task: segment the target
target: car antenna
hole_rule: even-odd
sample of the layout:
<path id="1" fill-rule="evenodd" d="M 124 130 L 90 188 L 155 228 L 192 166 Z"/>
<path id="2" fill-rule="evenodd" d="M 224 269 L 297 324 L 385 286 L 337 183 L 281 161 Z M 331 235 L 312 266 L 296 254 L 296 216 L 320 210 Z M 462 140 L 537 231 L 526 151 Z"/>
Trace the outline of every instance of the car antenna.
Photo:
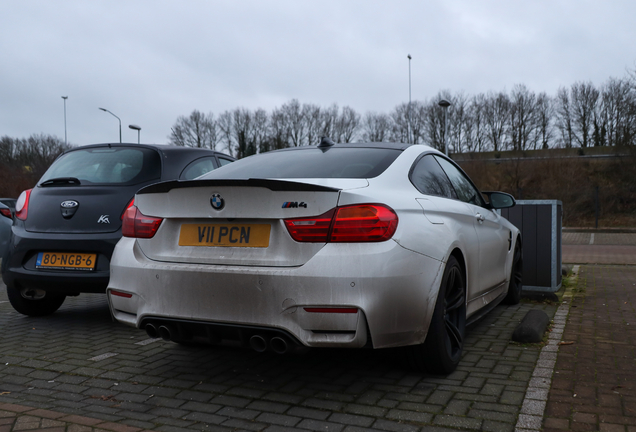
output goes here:
<path id="1" fill-rule="evenodd" d="M 320 148 L 326 150 L 330 148 L 336 144 L 329 138 L 330 137 L 324 136 L 322 138 L 321 136 L 321 141 L 317 148 Z"/>

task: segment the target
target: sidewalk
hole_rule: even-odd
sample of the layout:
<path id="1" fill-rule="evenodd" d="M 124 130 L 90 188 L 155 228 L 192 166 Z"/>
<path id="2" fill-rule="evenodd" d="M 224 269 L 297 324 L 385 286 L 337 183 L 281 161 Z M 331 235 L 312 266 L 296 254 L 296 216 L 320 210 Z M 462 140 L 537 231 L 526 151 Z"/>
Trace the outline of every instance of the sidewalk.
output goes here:
<path id="1" fill-rule="evenodd" d="M 562 238 L 562 258 L 564 263 L 573 264 L 607 264 L 636 265 L 636 233 L 616 233 L 572 232 L 564 232 Z"/>
<path id="2" fill-rule="evenodd" d="M 569 314 L 560 347 L 544 416 L 544 431 L 585 431 L 636 432 L 636 267 L 630 266 L 636 263 L 636 234 L 617 234 L 563 233 L 563 263 L 588 264 L 580 265 L 577 283 L 573 288 Z"/>

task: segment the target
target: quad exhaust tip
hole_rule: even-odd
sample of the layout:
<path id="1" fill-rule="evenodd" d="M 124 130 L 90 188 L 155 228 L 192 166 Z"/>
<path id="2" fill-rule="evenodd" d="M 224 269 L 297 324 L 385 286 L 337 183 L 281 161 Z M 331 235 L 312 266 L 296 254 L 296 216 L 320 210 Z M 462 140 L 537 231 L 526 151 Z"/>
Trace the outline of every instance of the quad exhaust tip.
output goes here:
<path id="1" fill-rule="evenodd" d="M 150 323 L 145 326 L 145 329 L 148 336 L 154 339 L 158 338 L 159 336 L 158 330 L 157 330 L 156 326 Z"/>
<path id="2" fill-rule="evenodd" d="M 292 347 L 289 340 L 283 336 L 274 336 L 270 338 L 267 335 L 255 334 L 249 338 L 249 347 L 255 351 L 261 353 L 268 351 L 268 350 L 277 354 L 283 354 L 289 352 Z M 160 338 L 166 341 L 179 341 L 178 329 L 173 325 L 166 323 L 161 324 L 157 323 L 147 323 L 144 328 L 148 336 L 153 339 Z M 220 343 L 222 339 L 218 336 L 210 341 L 216 343 Z"/>
<path id="3" fill-rule="evenodd" d="M 261 353 L 266 351 L 267 349 L 267 343 L 265 339 L 261 336 L 259 335 L 254 335 L 250 338 L 249 342 L 251 348 L 257 352 Z"/>
<path id="4" fill-rule="evenodd" d="M 249 339 L 250 347 L 255 351 L 260 353 L 264 352 L 268 350 L 268 348 L 273 352 L 277 354 L 282 354 L 286 353 L 289 349 L 289 345 L 287 341 L 283 338 L 279 336 L 272 337 L 268 342 L 262 335 L 254 335 Z"/>
<path id="5" fill-rule="evenodd" d="M 173 327 L 169 325 L 160 325 L 158 329 L 158 333 L 161 338 L 165 341 L 170 341 L 174 340 L 175 331 Z"/>

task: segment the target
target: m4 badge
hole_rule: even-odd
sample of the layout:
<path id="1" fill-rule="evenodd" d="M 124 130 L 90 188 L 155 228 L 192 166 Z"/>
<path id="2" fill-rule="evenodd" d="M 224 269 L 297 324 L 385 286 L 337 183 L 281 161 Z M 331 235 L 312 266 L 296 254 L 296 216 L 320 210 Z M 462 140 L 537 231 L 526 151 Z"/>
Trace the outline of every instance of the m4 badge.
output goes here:
<path id="1" fill-rule="evenodd" d="M 284 204 L 283 202 L 282 208 L 307 208 L 307 203 L 303 202 L 285 202 Z"/>

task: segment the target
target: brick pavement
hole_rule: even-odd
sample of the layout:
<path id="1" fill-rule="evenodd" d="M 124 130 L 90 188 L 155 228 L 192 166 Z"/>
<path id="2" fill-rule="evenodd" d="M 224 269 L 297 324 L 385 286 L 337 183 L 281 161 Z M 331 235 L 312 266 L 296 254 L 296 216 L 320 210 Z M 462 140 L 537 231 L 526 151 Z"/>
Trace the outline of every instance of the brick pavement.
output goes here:
<path id="1" fill-rule="evenodd" d="M 275 432 L 296 430 L 357 431 L 435 431 L 463 429 L 513 432 L 541 347 L 509 344 L 510 336 L 521 318 L 532 308 L 540 308 L 553 317 L 557 305 L 524 303 L 517 306 L 500 306 L 468 331 L 465 354 L 457 371 L 446 377 L 413 373 L 399 364 L 400 350 L 315 350 L 306 355 L 278 356 L 231 348 L 187 347 L 148 338 L 142 331 L 111 322 L 104 295 L 84 295 L 69 299 L 58 312 L 48 317 L 33 319 L 16 314 L 6 300 L 5 290 L 0 287 L 0 432 L 45 428 L 52 430 L 152 430 L 163 431 L 208 430 L 221 431 L 244 430 Z"/>
<path id="2" fill-rule="evenodd" d="M 589 264 L 613 264 L 636 265 L 636 233 L 605 233 L 583 232 L 563 232 L 562 257 L 564 263 Z"/>
<path id="3" fill-rule="evenodd" d="M 367 431 L 515 430 L 540 430 L 542 417 L 544 430 L 596 430 L 635 432 L 634 415 L 634 332 L 634 301 L 629 286 L 636 282 L 635 267 L 626 266 L 582 266 L 568 317 L 569 300 L 556 311 L 558 305 L 525 303 L 515 307 L 500 306 L 468 332 L 466 351 L 457 372 L 445 378 L 411 373 L 396 362 L 399 351 L 352 351 L 322 350 L 303 356 L 276 356 L 226 348 L 186 347 L 149 339 L 143 332 L 110 322 L 104 296 L 86 295 L 70 299 L 54 316 L 37 319 L 23 317 L 12 310 L 0 283 L 0 432 L 33 430 L 72 431 L 118 431 L 253 430 L 273 432 L 290 430 Z M 548 347 L 509 345 L 508 341 L 515 326 L 530 308 L 541 308 L 556 319 Z M 632 246 L 629 235 L 622 238 L 584 235 L 564 236 L 563 262 L 579 263 L 565 246 L 587 247 L 591 262 L 607 256 L 597 247 L 617 242 L 619 246 Z M 560 331 L 571 344 L 559 345 Z"/>
<path id="4" fill-rule="evenodd" d="M 546 408 L 544 426 L 546 432 L 559 430 L 623 432 L 636 432 L 636 266 L 608 266 L 590 265 L 581 267 L 577 283 L 573 290 L 573 298 L 558 357 Z"/>

